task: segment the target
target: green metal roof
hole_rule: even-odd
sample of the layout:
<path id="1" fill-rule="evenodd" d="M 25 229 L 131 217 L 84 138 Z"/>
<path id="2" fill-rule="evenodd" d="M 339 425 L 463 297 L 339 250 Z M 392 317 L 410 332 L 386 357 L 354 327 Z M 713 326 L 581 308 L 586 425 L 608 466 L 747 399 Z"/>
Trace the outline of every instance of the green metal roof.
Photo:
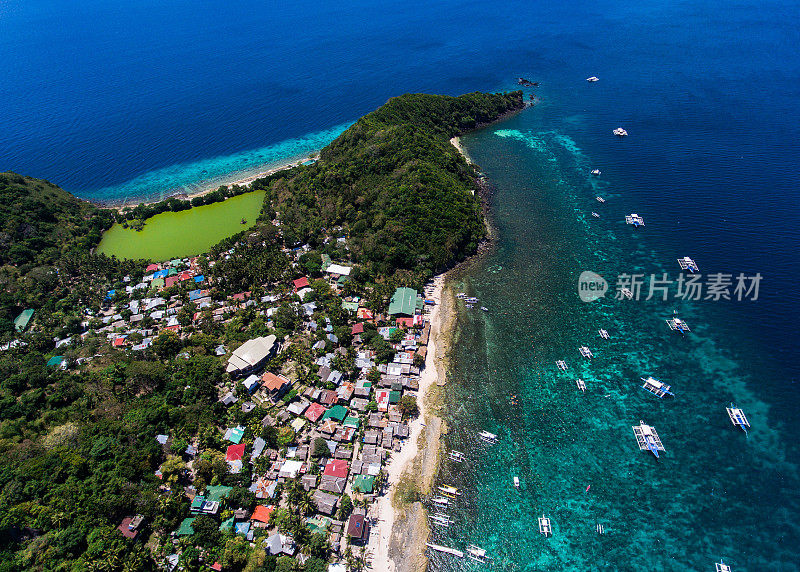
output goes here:
<path id="1" fill-rule="evenodd" d="M 218 502 L 224 499 L 229 494 L 233 487 L 227 486 L 210 486 L 210 485 L 206 487 L 205 496 L 207 501 L 212 502 Z"/>
<path id="2" fill-rule="evenodd" d="M 48 360 L 47 365 L 48 366 L 57 367 L 61 366 L 61 365 L 65 359 L 63 356 L 53 356 Z"/>
<path id="3" fill-rule="evenodd" d="M 399 402 L 401 396 L 401 392 L 399 391 L 390 391 L 389 396 L 389 403 L 395 403 Z"/>
<path id="4" fill-rule="evenodd" d="M 347 302 L 343 300 L 342 303 L 342 308 L 348 311 L 353 312 L 357 312 L 358 310 L 359 304 L 356 302 Z"/>
<path id="5" fill-rule="evenodd" d="M 347 415 L 347 410 L 344 406 L 340 405 L 335 405 L 326 411 L 322 418 L 323 420 L 331 418 L 340 421 L 344 420 Z"/>
<path id="6" fill-rule="evenodd" d="M 354 416 L 349 416 L 344 419 L 343 425 L 347 427 L 359 428 L 359 418 Z"/>
<path id="7" fill-rule="evenodd" d="M 352 487 L 353 491 L 358 491 L 369 494 L 373 492 L 374 486 L 375 477 L 371 475 L 358 475 L 355 479 Z"/>
<path id="8" fill-rule="evenodd" d="M 14 320 L 14 325 L 17 332 L 21 332 L 26 329 L 34 313 L 34 309 L 24 309 Z"/>
<path id="9" fill-rule="evenodd" d="M 388 311 L 389 315 L 394 315 L 401 314 L 409 316 L 413 316 L 415 314 L 417 294 L 416 290 L 410 288 L 402 287 L 396 290 L 391 300 Z"/>
<path id="10" fill-rule="evenodd" d="M 220 531 L 224 532 L 228 531 L 232 531 L 234 527 L 234 523 L 235 519 L 234 517 L 230 517 L 230 518 L 222 522 L 219 528 Z"/>
<path id="11" fill-rule="evenodd" d="M 183 520 L 178 528 L 174 533 L 175 536 L 185 536 L 192 535 L 194 532 L 192 526 L 192 524 L 196 517 L 191 517 Z"/>

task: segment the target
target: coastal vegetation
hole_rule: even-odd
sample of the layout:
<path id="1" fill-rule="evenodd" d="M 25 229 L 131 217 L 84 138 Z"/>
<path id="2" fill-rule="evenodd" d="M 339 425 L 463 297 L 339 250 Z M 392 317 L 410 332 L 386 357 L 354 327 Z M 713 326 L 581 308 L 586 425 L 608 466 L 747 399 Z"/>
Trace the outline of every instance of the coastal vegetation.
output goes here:
<path id="1" fill-rule="evenodd" d="M 319 477 L 332 451 L 303 425 L 293 425 L 287 408 L 322 399 L 344 386 L 362 384 L 362 409 L 340 407 L 359 421 L 350 439 L 365 439 L 368 414 L 388 415 L 386 398 L 395 399 L 398 429 L 419 412 L 417 401 L 390 382 L 381 399 L 377 392 L 387 367 L 408 341 L 422 345 L 422 326 L 386 315 L 395 286 L 421 286 L 426 277 L 474 252 L 483 235 L 479 198 L 474 195 L 476 173 L 450 145 L 449 138 L 522 106 L 521 93 L 473 94 L 459 98 L 411 95 L 396 98 L 358 122 L 322 152 L 320 161 L 255 182 L 253 192 L 200 208 L 217 209 L 254 196 L 261 213 L 246 230 L 234 215 L 232 233 L 197 257 L 161 264 L 121 259 L 96 250 L 103 232 L 112 226 L 117 214 L 78 200 L 49 183 L 9 173 L 0 175 L 3 248 L 0 252 L 0 520 L 0 570 L 154 570 L 174 555 L 181 570 L 199 570 L 217 562 L 223 571 L 324 570 L 335 549 L 325 528 L 310 520 L 320 507 L 296 478 L 276 479 L 271 501 L 276 507 L 262 527 L 254 527 L 255 548 L 225 522 L 264 507 L 250 490 L 254 477 L 273 473 L 272 458 L 287 459 L 289 450 L 307 440 L 310 475 Z M 260 380 L 288 380 L 292 388 L 278 395 L 254 394 L 226 368 L 226 361 L 243 343 L 273 336 L 281 349 L 259 365 Z M 151 256 L 137 240 L 160 228 L 160 220 L 195 214 L 176 208 L 148 219 L 142 231 L 128 230 L 135 258 Z M 269 529 L 290 537 L 304 560 L 269 552 L 262 546 Z M 346 519 L 366 502 L 363 494 L 341 496 L 331 516 Z M 199 515 L 191 504 L 204 489 L 220 495 L 219 512 Z M 231 429 L 248 449 L 239 471 L 230 469 Z M 349 547 L 339 553 L 353 568 L 363 564 Z M 143 517 L 136 541 L 126 523 L 135 515 Z M 381 470 L 370 483 L 380 493 L 386 476 Z M 249 459 L 259 440 L 270 454 Z M 24 308 L 33 311 L 23 325 L 12 321 Z M 405 361 L 421 366 L 422 352 Z M 402 498 L 410 502 L 416 494 L 410 486 Z M 209 234 L 205 226 L 193 230 L 195 235 Z"/>

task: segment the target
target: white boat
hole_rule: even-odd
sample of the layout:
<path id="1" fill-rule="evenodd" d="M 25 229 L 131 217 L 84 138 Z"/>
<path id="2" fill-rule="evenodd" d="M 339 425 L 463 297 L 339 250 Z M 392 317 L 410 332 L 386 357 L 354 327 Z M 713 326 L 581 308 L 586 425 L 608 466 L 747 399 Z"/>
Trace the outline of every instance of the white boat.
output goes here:
<path id="1" fill-rule="evenodd" d="M 628 135 L 627 131 L 623 128 L 619 127 L 613 130 L 613 134 L 619 136 L 619 137 L 623 137 Z"/>
<path id="2" fill-rule="evenodd" d="M 599 176 L 601 173 L 602 172 L 598 169 L 593 169 L 591 172 L 592 175 L 595 176 Z"/>
<path id="3" fill-rule="evenodd" d="M 586 79 L 587 82 L 591 83 L 599 81 L 599 78 L 595 76 L 591 76 Z"/>
<path id="4" fill-rule="evenodd" d="M 596 200 L 601 203 L 605 203 L 606 202 L 604 198 L 597 195 Z"/>
<path id="5" fill-rule="evenodd" d="M 486 555 L 486 551 L 476 545 L 470 544 L 467 548 L 467 556 L 471 559 L 480 562 L 485 562 L 491 559 Z"/>
<path id="6" fill-rule="evenodd" d="M 643 218 L 639 214 L 634 213 L 625 216 L 626 224 L 631 225 L 637 228 L 641 226 L 645 226 Z"/>
<path id="7" fill-rule="evenodd" d="M 604 329 L 599 329 L 598 331 L 601 338 L 605 339 L 609 339 L 610 337 L 608 332 Z"/>
<path id="8" fill-rule="evenodd" d="M 457 462 L 463 462 L 465 458 L 464 453 L 455 450 L 451 450 L 449 453 L 449 458 L 454 461 Z"/>
<path id="9" fill-rule="evenodd" d="M 724 563 L 722 559 L 721 559 L 719 563 L 715 563 L 715 568 L 716 572 L 732 572 L 732 570 L 730 566 Z"/>
<path id="10" fill-rule="evenodd" d="M 568 367 L 565 361 L 563 360 L 557 360 L 556 363 L 558 368 L 562 371 L 566 371 Z"/>
<path id="11" fill-rule="evenodd" d="M 444 507 L 448 507 L 450 503 L 449 499 L 445 497 L 433 497 L 432 499 L 431 497 L 431 502 L 438 506 Z"/>
<path id="12" fill-rule="evenodd" d="M 517 475 L 513 477 L 513 482 L 515 487 L 518 488 L 520 487 L 520 481 Z"/>
<path id="13" fill-rule="evenodd" d="M 430 543 L 426 543 L 426 546 L 432 550 L 445 553 L 450 554 L 459 558 L 463 558 L 464 554 L 462 551 L 441 545 Z"/>
<path id="14" fill-rule="evenodd" d="M 484 306 L 481 306 L 481 310 L 485 312 L 488 312 L 488 308 Z"/>
<path id="15" fill-rule="evenodd" d="M 677 259 L 679 265 L 682 270 L 686 270 L 691 273 L 695 273 L 695 272 L 699 271 L 699 267 L 693 259 L 687 256 L 682 258 Z"/>
<path id="16" fill-rule="evenodd" d="M 476 297 L 467 297 L 466 299 L 465 297 L 465 302 L 469 304 L 474 304 L 478 303 L 479 299 Z"/>
<path id="17" fill-rule="evenodd" d="M 596 530 L 598 534 L 602 535 L 605 534 L 605 529 L 603 525 L 599 523 L 596 526 Z"/>
<path id="18" fill-rule="evenodd" d="M 544 516 L 538 518 L 539 530 L 540 533 L 547 537 L 552 535 L 552 528 L 550 519 Z"/>
<path id="19" fill-rule="evenodd" d="M 576 383 L 578 389 L 585 393 L 586 389 L 586 387 L 585 383 L 582 379 L 578 379 L 577 378 Z"/>
<path id="20" fill-rule="evenodd" d="M 629 289 L 624 287 L 620 289 L 620 292 L 623 296 L 629 300 L 633 299 L 633 292 Z"/>
<path id="21" fill-rule="evenodd" d="M 443 494 L 451 498 L 455 498 L 457 496 L 462 495 L 458 488 L 451 486 L 447 485 L 446 485 L 436 487 Z"/>
<path id="22" fill-rule="evenodd" d="M 592 211 L 591 214 L 594 218 L 600 218 L 600 215 L 596 212 Z"/>
<path id="23" fill-rule="evenodd" d="M 670 390 L 670 386 L 665 384 L 659 380 L 658 380 L 650 376 L 647 378 L 640 378 L 644 383 L 642 388 L 652 393 L 662 399 L 665 395 L 674 396 L 674 395 Z"/>
<path id="24" fill-rule="evenodd" d="M 483 431 L 478 434 L 478 437 L 481 441 L 493 444 L 497 443 L 498 437 L 497 435 L 486 431 Z"/>
<path id="25" fill-rule="evenodd" d="M 640 424 L 632 427 L 634 433 L 636 437 L 639 448 L 643 451 L 650 451 L 657 458 L 659 458 L 659 452 L 665 450 L 655 429 L 651 426 L 647 425 L 641 420 Z"/>
<path id="26" fill-rule="evenodd" d="M 737 408 L 732 402 L 731 406 L 726 408 L 726 410 L 733 425 L 741 427 L 744 432 L 747 433 L 747 430 L 750 426 L 749 422 L 746 416 L 741 408 Z"/>

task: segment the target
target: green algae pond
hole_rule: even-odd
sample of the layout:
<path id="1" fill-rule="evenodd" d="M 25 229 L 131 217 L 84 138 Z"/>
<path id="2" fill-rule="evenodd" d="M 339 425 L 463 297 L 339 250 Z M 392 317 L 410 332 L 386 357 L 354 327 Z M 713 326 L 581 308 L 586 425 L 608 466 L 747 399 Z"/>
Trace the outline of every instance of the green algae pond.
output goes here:
<path id="1" fill-rule="evenodd" d="M 104 234 L 98 247 L 98 252 L 122 258 L 160 261 L 204 253 L 221 240 L 253 226 L 262 207 L 265 191 L 260 190 L 243 194 L 223 201 L 178 212 L 165 212 L 154 216 L 147 220 L 143 229 L 138 231 L 115 224 Z M 242 218 L 246 220 L 246 224 L 241 223 Z"/>

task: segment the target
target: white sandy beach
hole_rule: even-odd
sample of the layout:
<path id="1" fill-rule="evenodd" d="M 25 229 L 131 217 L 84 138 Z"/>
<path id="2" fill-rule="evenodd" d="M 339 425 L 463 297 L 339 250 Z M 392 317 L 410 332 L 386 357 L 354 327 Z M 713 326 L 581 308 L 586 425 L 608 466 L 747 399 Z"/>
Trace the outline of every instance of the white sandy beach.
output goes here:
<path id="1" fill-rule="evenodd" d="M 397 513 L 391 503 L 395 488 L 407 466 L 411 463 L 418 453 L 418 441 L 430 412 L 425 397 L 429 388 L 436 384 L 438 377 L 436 364 L 440 330 L 440 312 L 444 275 L 440 275 L 434 278 L 434 290 L 431 297 L 436 303 L 430 314 L 431 328 L 425 367 L 420 377 L 418 399 L 420 414 L 410 425 L 409 437 L 400 452 L 393 454 L 387 466 L 387 474 L 388 492 L 377 500 L 370 509 L 371 516 L 377 519 L 377 524 L 371 529 L 367 551 L 371 554 L 372 568 L 380 571 L 394 572 L 395 566 L 389 555 L 389 544 Z"/>
<path id="2" fill-rule="evenodd" d="M 468 164 L 472 164 L 472 160 L 466 152 L 460 142 L 460 137 L 454 137 L 450 139 L 450 143 L 463 155 Z"/>

